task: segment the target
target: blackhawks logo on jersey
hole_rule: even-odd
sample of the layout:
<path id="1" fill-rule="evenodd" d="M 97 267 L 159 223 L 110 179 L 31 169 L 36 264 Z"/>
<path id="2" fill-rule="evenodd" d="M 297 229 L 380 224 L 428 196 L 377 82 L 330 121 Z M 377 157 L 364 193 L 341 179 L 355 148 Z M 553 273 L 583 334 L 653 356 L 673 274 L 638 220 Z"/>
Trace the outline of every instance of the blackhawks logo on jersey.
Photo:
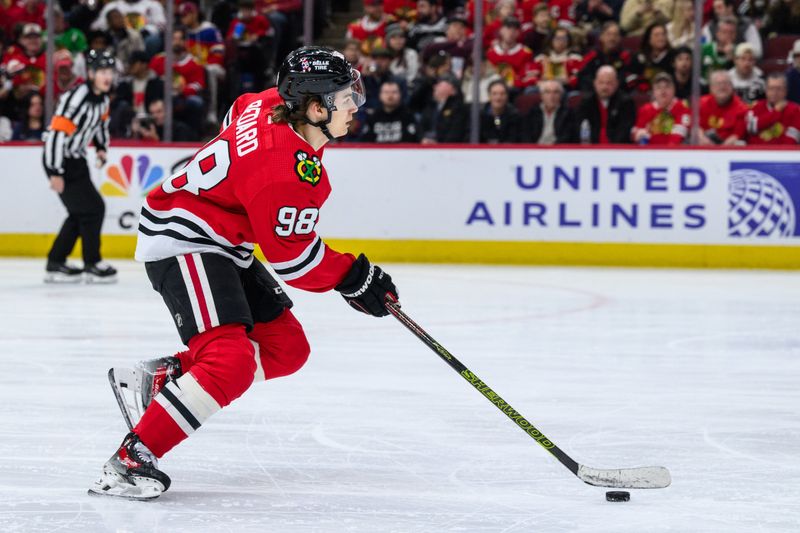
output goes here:
<path id="1" fill-rule="evenodd" d="M 320 160 L 316 155 L 310 156 L 305 152 L 300 150 L 295 153 L 297 160 L 295 167 L 295 171 L 301 181 L 306 182 L 314 186 L 318 183 L 321 177 L 322 169 Z"/>

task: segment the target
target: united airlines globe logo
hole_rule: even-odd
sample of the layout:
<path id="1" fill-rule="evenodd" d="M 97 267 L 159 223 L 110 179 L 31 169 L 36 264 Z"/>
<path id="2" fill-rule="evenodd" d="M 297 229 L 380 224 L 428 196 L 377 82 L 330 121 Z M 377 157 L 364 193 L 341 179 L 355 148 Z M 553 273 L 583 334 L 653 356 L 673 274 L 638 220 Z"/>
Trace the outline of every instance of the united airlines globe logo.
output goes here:
<path id="1" fill-rule="evenodd" d="M 791 196 L 784 186 L 774 177 L 762 171 L 749 168 L 741 168 L 731 171 L 729 183 L 729 206 L 728 217 L 729 237 L 740 237 L 782 238 L 794 236 L 795 231 L 795 208 Z"/>

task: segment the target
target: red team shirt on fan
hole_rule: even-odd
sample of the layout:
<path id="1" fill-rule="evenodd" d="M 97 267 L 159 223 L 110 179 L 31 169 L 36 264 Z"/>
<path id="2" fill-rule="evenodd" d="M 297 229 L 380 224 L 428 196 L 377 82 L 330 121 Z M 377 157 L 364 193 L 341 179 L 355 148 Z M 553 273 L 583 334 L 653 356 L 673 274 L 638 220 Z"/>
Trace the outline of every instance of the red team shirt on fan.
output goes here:
<path id="1" fill-rule="evenodd" d="M 152 261 L 193 253 L 214 253 L 227 257 L 240 267 L 247 268 L 253 261 L 254 244 L 258 243 L 266 258 L 282 280 L 296 288 L 318 292 L 328 291 L 340 283 L 354 262 L 353 255 L 339 253 L 328 247 L 315 232 L 319 211 L 331 192 L 329 180 L 321 161 L 324 150 L 315 150 L 287 124 L 274 124 L 271 119 L 272 107 L 282 102 L 275 88 L 256 94 L 245 94 L 238 98 L 226 117 L 220 134 L 201 149 L 189 163 L 146 197 L 141 213 L 136 258 L 140 261 Z"/>
<path id="2" fill-rule="evenodd" d="M 786 106 L 780 111 L 769 105 L 766 100 L 759 100 L 748 113 L 748 129 L 750 134 L 747 139 L 748 144 L 772 144 L 795 145 L 800 143 L 800 106 L 792 102 L 787 102 Z"/>
<path id="3" fill-rule="evenodd" d="M 720 106 L 712 94 L 701 97 L 700 106 L 700 128 L 705 131 L 712 129 L 716 131 L 720 139 L 724 141 L 732 135 L 736 135 L 740 140 L 744 140 L 745 136 L 746 128 L 745 116 L 748 110 L 747 106 L 740 100 L 738 96 L 734 95 L 729 103 L 725 106 Z"/>
<path id="4" fill-rule="evenodd" d="M 674 99 L 668 108 L 662 108 L 655 102 L 647 103 L 638 110 L 635 128 L 640 129 L 645 129 L 650 133 L 649 143 L 656 145 L 672 145 L 681 144 L 688 134 L 691 121 L 691 112 L 679 99 Z"/>
<path id="5" fill-rule="evenodd" d="M 518 44 L 508 49 L 504 49 L 499 43 L 495 43 L 486 53 L 486 57 L 489 62 L 496 66 L 501 77 L 505 80 L 507 84 L 514 86 L 521 86 L 525 71 L 525 68 L 532 59 L 532 54 L 531 50 L 522 44 Z"/>
<path id="6" fill-rule="evenodd" d="M 195 59 L 191 54 L 186 54 L 183 59 L 176 61 L 173 65 L 173 77 L 182 79 L 182 95 L 187 97 L 197 95 L 205 88 L 205 72 Z M 161 53 L 152 58 L 149 67 L 152 70 L 159 76 L 163 76 L 165 71 L 165 55 Z"/>

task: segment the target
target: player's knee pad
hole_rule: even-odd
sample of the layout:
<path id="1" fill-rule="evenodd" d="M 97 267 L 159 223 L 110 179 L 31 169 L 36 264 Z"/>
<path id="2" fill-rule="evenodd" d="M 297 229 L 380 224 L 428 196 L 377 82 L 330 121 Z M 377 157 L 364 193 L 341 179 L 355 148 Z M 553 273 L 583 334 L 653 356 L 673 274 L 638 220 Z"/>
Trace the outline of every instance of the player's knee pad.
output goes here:
<path id="1" fill-rule="evenodd" d="M 306 362 L 310 354 L 310 347 L 302 327 L 290 310 L 286 309 L 278 318 L 267 323 L 257 323 L 250 333 L 250 337 L 258 346 L 258 351 L 263 379 L 271 379 L 289 375 L 298 371 Z M 256 374 L 256 381 L 260 377 Z"/>
<path id="2" fill-rule="evenodd" d="M 243 324 L 226 324 L 211 329 L 195 336 L 188 342 L 194 362 L 190 370 L 201 387 L 209 393 L 219 405 L 224 407 L 243 394 L 251 384 L 256 367 L 254 356 L 254 348 L 247 335 Z"/>

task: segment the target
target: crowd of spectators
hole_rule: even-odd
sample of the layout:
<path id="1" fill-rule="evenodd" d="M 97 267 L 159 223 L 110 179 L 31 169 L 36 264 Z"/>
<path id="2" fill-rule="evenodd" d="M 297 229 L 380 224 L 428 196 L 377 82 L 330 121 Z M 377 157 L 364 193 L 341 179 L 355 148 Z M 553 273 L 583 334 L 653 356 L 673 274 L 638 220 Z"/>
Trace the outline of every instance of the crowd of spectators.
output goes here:
<path id="1" fill-rule="evenodd" d="M 117 60 L 118 76 L 112 95 L 111 130 L 113 137 L 152 140 L 161 140 L 163 136 L 165 90 L 171 91 L 174 112 L 173 141 L 200 141 L 218 129 L 219 117 L 240 93 L 265 89 L 273 80 L 277 62 L 296 46 L 302 30 L 302 0 L 187 0 L 174 2 L 174 33 L 167 35 L 166 3 L 162 0 L 55 0 L 53 31 L 46 27 L 45 0 L 0 0 L 0 140 L 40 140 L 43 128 L 42 98 L 46 91 L 46 40 L 53 35 L 55 51 L 53 85 L 55 98 L 86 80 L 85 54 L 92 49 L 112 49 Z M 173 79 L 164 84 L 165 46 L 174 52 Z"/>
<path id="2" fill-rule="evenodd" d="M 460 143 L 469 140 L 473 80 L 479 80 L 480 143 L 600 143 L 680 144 L 688 141 L 692 117 L 690 103 L 695 36 L 699 31 L 701 64 L 700 139 L 701 144 L 800 144 L 800 3 L 796 0 L 705 0 L 702 27 L 695 29 L 694 0 L 483 0 L 483 32 L 476 36 L 475 0 L 363 0 L 363 15 L 347 26 L 343 54 L 362 74 L 368 98 L 351 126 L 347 142 L 408 143 Z M 53 87 L 56 97 L 86 79 L 85 52 L 91 49 L 113 49 L 119 73 L 112 97 L 111 132 L 113 137 L 161 141 L 164 134 L 166 90 L 173 103 L 173 141 L 198 141 L 214 134 L 226 109 L 237 95 L 272 86 L 277 65 L 297 43 L 302 24 L 302 0 L 177 0 L 173 35 L 164 35 L 167 24 L 164 0 L 57 0 L 52 33 L 45 26 L 45 0 L 0 0 L 0 140 L 39 140 L 44 129 L 45 45 L 51 33 L 55 44 Z M 174 57 L 172 81 L 164 82 L 165 47 L 171 47 Z M 472 61 L 474 40 L 479 38 L 483 53 L 480 64 Z"/>
<path id="3" fill-rule="evenodd" d="M 365 0 L 363 17 L 348 25 L 345 57 L 363 73 L 368 103 L 352 126 L 348 142 L 418 142 L 426 144 L 466 142 L 469 138 L 473 79 L 479 77 L 480 143 L 684 144 L 689 140 L 692 127 L 691 92 L 696 30 L 694 0 L 483 0 L 483 34 L 476 35 L 474 2 L 423 0 Z M 699 30 L 701 71 L 700 144 L 799 144 L 800 134 L 800 2 L 789 0 L 706 0 Z M 481 65 L 472 65 L 473 40 L 479 39 L 483 52 Z"/>

